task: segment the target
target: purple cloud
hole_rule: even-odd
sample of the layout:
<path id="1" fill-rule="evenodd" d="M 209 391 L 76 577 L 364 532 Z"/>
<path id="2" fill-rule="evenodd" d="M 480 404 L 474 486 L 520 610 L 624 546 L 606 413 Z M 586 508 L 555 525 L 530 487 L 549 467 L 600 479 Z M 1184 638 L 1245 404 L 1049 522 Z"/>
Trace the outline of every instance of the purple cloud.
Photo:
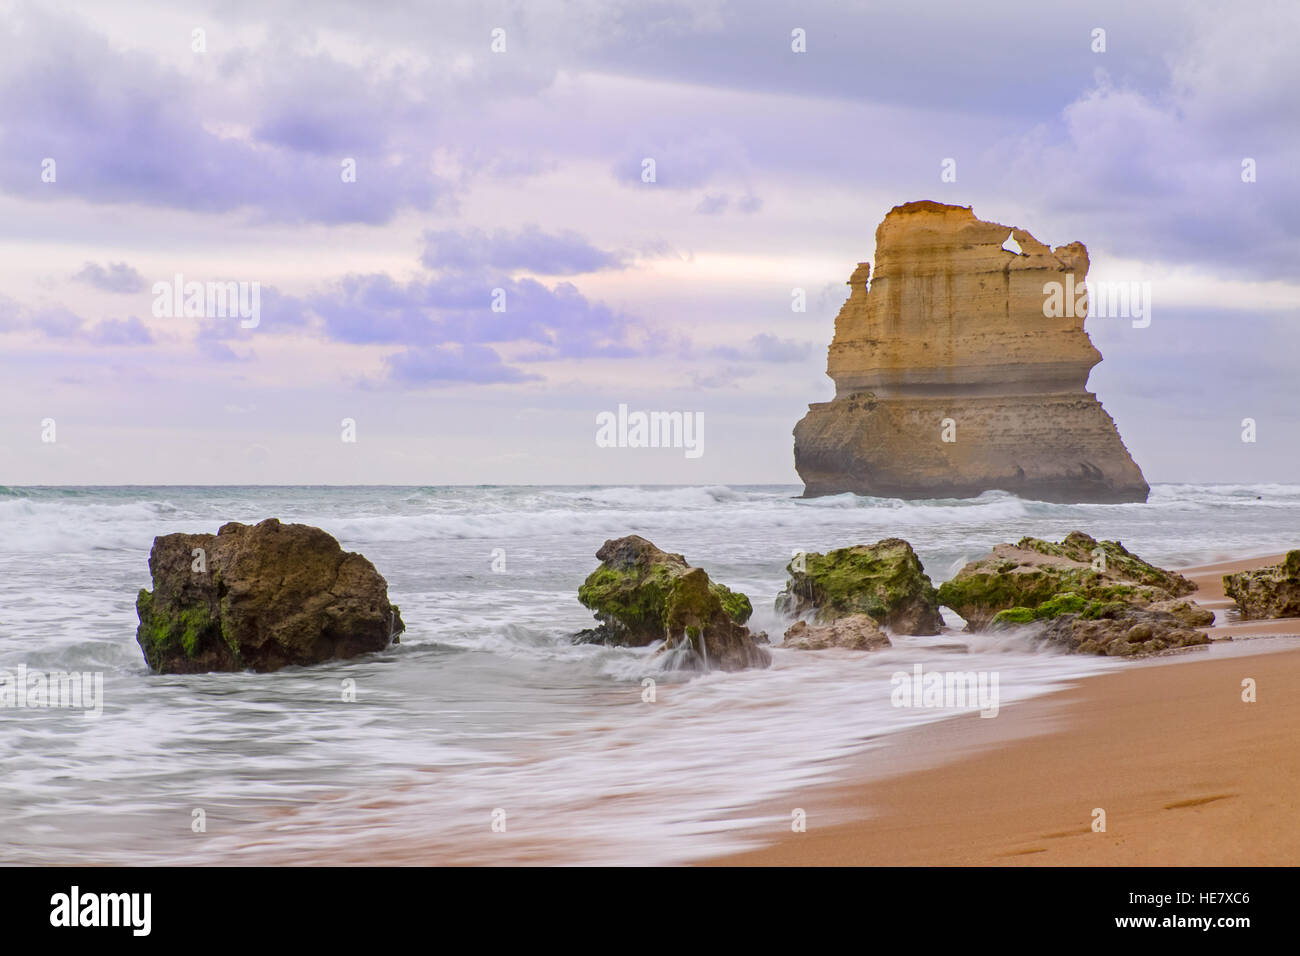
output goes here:
<path id="1" fill-rule="evenodd" d="M 634 321 L 600 302 L 589 301 L 572 283 L 560 282 L 551 287 L 533 279 L 497 279 L 459 274 L 401 284 L 386 274 L 346 276 L 327 292 L 307 298 L 307 306 L 321 318 L 327 338 L 356 344 L 383 343 L 430 346 L 528 342 L 541 347 L 531 357 L 536 359 L 596 355 L 612 357 L 640 354 L 635 344 L 640 329 Z M 504 307 L 504 311 L 493 311 L 494 300 Z"/>
<path id="2" fill-rule="evenodd" d="M 0 296 L 0 332 L 16 330 L 23 326 L 22 308 L 16 301 L 4 296 Z"/>
<path id="3" fill-rule="evenodd" d="M 706 194 L 697 205 L 694 210 L 697 214 L 708 215 L 719 215 L 726 211 L 730 201 L 726 193 L 719 194 Z"/>
<path id="4" fill-rule="evenodd" d="M 252 353 L 239 353 L 224 342 L 200 336 L 196 341 L 196 345 L 200 354 L 209 359 L 220 362 L 238 362 L 249 361 L 252 357 Z"/>
<path id="5" fill-rule="evenodd" d="M 802 361 L 810 355 L 813 347 L 811 343 L 780 338 L 768 333 L 761 333 L 751 337 L 746 345 L 740 348 L 727 346 L 714 348 L 710 352 L 713 356 L 734 361 L 749 361 L 771 363 L 786 363 Z"/>
<path id="6" fill-rule="evenodd" d="M 812 350 L 811 343 L 779 338 L 773 334 L 761 333 L 750 338 L 750 344 L 757 359 L 766 362 L 780 363 L 801 361 L 809 356 Z"/>
<path id="7" fill-rule="evenodd" d="M 386 223 L 401 209 L 432 210 L 450 187 L 433 175 L 426 159 L 416 150 L 394 150 L 394 140 L 380 132 L 401 129 L 409 101 L 368 81 L 368 73 L 316 58 L 296 61 L 284 50 L 276 65 L 305 87 L 328 74 L 333 140 L 322 142 L 320 117 L 304 120 L 296 130 L 285 124 L 296 100 L 271 102 L 266 123 L 253 118 L 251 137 L 224 135 L 205 124 L 204 86 L 142 54 L 121 52 L 76 20 L 64 20 L 31 11 L 0 27 L 0 45 L 18 53 L 0 67 L 0 189 L 27 199 L 50 201 L 73 196 L 94 202 L 140 204 L 216 212 L 250 210 L 267 220 Z M 343 159 L 356 159 L 356 182 L 343 182 Z M 42 182 L 42 163 L 54 159 L 54 182 Z M 335 94 L 347 86 L 351 76 L 352 97 L 341 102 Z"/>
<path id="8" fill-rule="evenodd" d="M 100 322 L 91 329 L 89 339 L 96 344 L 111 346 L 151 345 L 154 340 L 149 330 L 138 317 L 132 316 L 124 320 L 106 319 Z"/>
<path id="9" fill-rule="evenodd" d="M 710 215 L 720 215 L 733 206 L 730 195 L 726 193 L 707 193 L 694 210 L 697 214 Z M 747 215 L 753 214 L 761 209 L 763 204 L 761 199 L 750 191 L 736 200 L 734 207 L 738 212 Z"/>
<path id="10" fill-rule="evenodd" d="M 607 251 L 597 248 L 576 232 L 566 230 L 557 234 L 544 233 L 537 225 L 528 225 L 514 234 L 500 229 L 490 235 L 479 229 L 426 231 L 421 262 L 429 269 L 468 272 L 490 269 L 506 272 L 522 270 L 548 275 L 572 275 L 628 267 L 627 253 Z"/>
<path id="11" fill-rule="evenodd" d="M 464 383 L 483 384 L 515 383 L 540 378 L 505 364 L 494 350 L 484 345 L 446 345 L 409 348 L 387 357 L 386 362 L 390 380 L 400 384 L 416 386 Z"/>
<path id="12" fill-rule="evenodd" d="M 199 330 L 195 339 L 201 342 L 229 341 L 236 339 L 249 340 L 255 335 L 278 334 L 311 328 L 313 320 L 305 303 L 299 298 L 282 293 L 273 286 L 258 285 L 258 321 L 256 326 L 247 328 L 243 326 L 244 319 L 236 315 L 218 316 L 199 319 L 178 319 L 179 322 L 199 322 Z M 230 280 L 214 279 L 210 281 L 236 281 Z M 186 276 L 187 281 L 194 277 Z"/>
<path id="13" fill-rule="evenodd" d="M 83 319 L 61 305 L 38 310 L 31 315 L 26 324 L 52 338 L 71 338 L 79 332 L 83 323 Z"/>
<path id="14" fill-rule="evenodd" d="M 138 271 L 123 262 L 109 263 L 107 268 L 95 263 L 88 261 L 78 273 L 73 276 L 73 280 L 88 284 L 102 291 L 114 293 L 135 293 L 143 291 L 146 287 L 146 280 Z"/>

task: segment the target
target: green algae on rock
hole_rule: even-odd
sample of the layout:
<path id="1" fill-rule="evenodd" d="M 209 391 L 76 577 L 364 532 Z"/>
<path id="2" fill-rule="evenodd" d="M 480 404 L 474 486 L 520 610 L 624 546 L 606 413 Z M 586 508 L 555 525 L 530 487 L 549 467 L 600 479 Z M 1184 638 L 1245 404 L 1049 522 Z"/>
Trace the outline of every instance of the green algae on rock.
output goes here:
<path id="1" fill-rule="evenodd" d="M 149 561 L 154 590 L 140 590 L 136 603 L 139 620 L 137 639 L 149 667 L 159 673 L 192 673 L 247 670 L 273 671 L 289 665 L 306 665 L 381 650 L 394 642 L 404 629 L 398 608 L 387 600 L 387 582 L 364 556 L 343 551 L 334 538 L 321 529 L 299 524 L 282 524 L 272 517 L 253 526 L 232 522 L 222 526 L 216 534 L 170 534 L 155 538 Z"/>
<path id="2" fill-rule="evenodd" d="M 889 538 L 876 543 L 801 555 L 786 565 L 789 581 L 777 599 L 777 609 L 797 616 L 813 610 L 815 623 L 824 624 L 852 615 L 865 614 L 899 634 L 916 635 L 937 634 L 942 625 L 936 591 L 909 543 L 900 538 Z"/>
<path id="3" fill-rule="evenodd" d="M 980 630 L 990 625 L 999 612 L 1010 611 L 1009 619 L 1025 618 L 1027 610 L 1034 612 L 1034 619 L 1049 618 L 1072 612 L 1084 612 L 1089 605 L 1095 615 L 1107 604 L 1141 607 L 1191 593 L 1196 586 L 1182 575 L 1153 566 L 1130 552 L 1118 541 L 1098 541 L 1077 530 L 1058 543 L 1027 537 L 1014 544 L 996 544 L 989 555 L 970 563 L 938 588 L 938 603 L 952 609 L 967 622 L 967 630 Z"/>
<path id="4" fill-rule="evenodd" d="M 1300 550 L 1288 551 L 1282 564 L 1223 576 L 1225 593 L 1235 601 L 1243 619 L 1262 619 L 1300 616 Z"/>
<path id="5" fill-rule="evenodd" d="M 745 625 L 753 611 L 748 597 L 710 580 L 705 570 L 689 566 L 682 555 L 665 552 L 638 535 L 607 540 L 595 556 L 603 562 L 578 589 L 579 601 L 594 612 L 600 626 L 577 635 L 579 640 L 627 646 L 644 646 L 660 639 L 666 643 L 659 653 L 672 654 L 678 667 L 685 668 L 734 670 L 771 665 L 770 654 L 758 644 L 767 640 L 765 635 L 751 633 Z"/>

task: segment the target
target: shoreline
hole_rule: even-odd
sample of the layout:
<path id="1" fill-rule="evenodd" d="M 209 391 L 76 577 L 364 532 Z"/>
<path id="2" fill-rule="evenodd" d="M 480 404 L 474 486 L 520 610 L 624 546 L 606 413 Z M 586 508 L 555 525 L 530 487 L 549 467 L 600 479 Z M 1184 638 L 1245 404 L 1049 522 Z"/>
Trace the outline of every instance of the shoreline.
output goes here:
<path id="1" fill-rule="evenodd" d="M 1300 699 L 1288 690 L 1300 685 L 1300 618 L 1237 623 L 1222 588 L 1222 574 L 1278 562 L 1279 554 L 1178 569 L 1199 585 L 1189 598 L 1216 612 L 1211 646 L 1142 660 L 1112 672 L 1079 679 L 1063 690 L 1006 706 L 1000 720 L 965 714 L 903 732 L 883 748 L 859 754 L 841 780 L 790 799 L 807 813 L 807 832 L 790 832 L 790 807 L 765 806 L 774 822 L 765 846 L 697 861 L 697 865 L 1086 865 L 1294 865 L 1300 861 L 1300 751 L 1293 745 L 1300 733 Z M 1257 702 L 1242 702 L 1242 681 L 1249 676 L 1257 683 Z M 1094 809 L 1105 810 L 1106 832 L 1093 832 Z"/>

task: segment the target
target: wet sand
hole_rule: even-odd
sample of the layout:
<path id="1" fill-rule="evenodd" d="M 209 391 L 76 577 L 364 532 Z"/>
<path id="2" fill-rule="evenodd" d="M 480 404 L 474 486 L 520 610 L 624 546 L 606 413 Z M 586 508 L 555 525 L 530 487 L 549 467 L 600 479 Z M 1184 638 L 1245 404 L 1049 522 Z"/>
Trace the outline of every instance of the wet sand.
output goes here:
<path id="1" fill-rule="evenodd" d="M 707 861 L 727 865 L 1300 865 L 1300 619 L 1225 624 L 1231 602 L 1222 592 L 1222 573 L 1279 562 L 1280 555 L 1183 569 L 1199 586 L 1192 599 L 1216 611 L 1219 619 L 1210 636 L 1232 642 L 1123 666 L 1117 671 L 1082 680 L 1065 691 L 1005 707 L 995 720 L 966 715 L 908 732 L 887 750 L 890 775 L 881 777 L 881 750 L 863 756 L 844 783 L 800 795 L 790 803 L 807 811 L 807 832 L 790 833 L 788 823 L 773 827 L 772 842 L 764 848 Z M 1257 701 L 1243 702 L 1243 679 L 1255 680 Z M 1105 831 L 1094 830 L 1095 810 L 1105 811 Z M 1274 640 L 1260 635 L 1294 635 Z"/>

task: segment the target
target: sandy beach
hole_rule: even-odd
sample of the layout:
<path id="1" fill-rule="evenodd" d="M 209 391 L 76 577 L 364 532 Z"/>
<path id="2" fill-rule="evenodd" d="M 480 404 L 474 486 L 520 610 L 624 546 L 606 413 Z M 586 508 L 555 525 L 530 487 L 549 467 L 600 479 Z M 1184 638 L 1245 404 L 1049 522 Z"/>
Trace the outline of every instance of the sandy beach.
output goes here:
<path id="1" fill-rule="evenodd" d="M 1234 637 L 1231 643 L 1142 662 L 1080 682 L 1068 690 L 1005 708 L 996 720 L 965 715 L 911 732 L 889 751 L 890 775 L 881 777 L 879 755 L 863 755 L 855 780 L 800 798 L 808 823 L 805 833 L 785 833 L 768 847 L 709 861 L 720 865 L 1295 865 L 1300 859 L 1300 697 L 1300 641 L 1274 640 L 1263 635 L 1300 635 L 1300 619 L 1226 624 L 1222 574 L 1279 561 L 1276 555 L 1182 570 L 1200 588 L 1191 597 L 1219 614 L 1214 638 Z M 1244 679 L 1256 681 L 1257 701 L 1242 701 Z M 1095 809 L 1105 811 L 1105 832 L 1093 831 Z"/>

